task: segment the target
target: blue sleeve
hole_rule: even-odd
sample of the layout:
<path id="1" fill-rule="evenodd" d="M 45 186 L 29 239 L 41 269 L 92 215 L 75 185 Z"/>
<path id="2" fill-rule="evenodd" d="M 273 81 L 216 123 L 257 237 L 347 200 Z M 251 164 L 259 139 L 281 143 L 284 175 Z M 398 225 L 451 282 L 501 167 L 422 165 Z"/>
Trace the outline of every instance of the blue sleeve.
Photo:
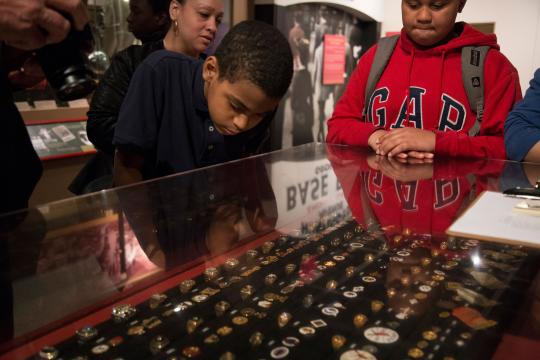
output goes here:
<path id="1" fill-rule="evenodd" d="M 523 101 L 519 103 L 509 115 L 505 123 L 505 142 L 507 157 L 511 160 L 521 161 L 535 144 L 540 141 L 540 69 L 538 69 L 530 83 L 530 87 L 527 91 Z"/>
<path id="2" fill-rule="evenodd" d="M 121 107 L 114 135 L 113 143 L 115 146 L 122 145 L 126 145 L 133 146 L 142 150 L 149 150 L 154 149 L 158 133 L 160 121 L 161 103 L 163 99 L 161 86 L 163 82 L 159 81 L 159 72 L 153 67 L 144 62 L 139 65 L 132 78 L 126 95 Z"/>

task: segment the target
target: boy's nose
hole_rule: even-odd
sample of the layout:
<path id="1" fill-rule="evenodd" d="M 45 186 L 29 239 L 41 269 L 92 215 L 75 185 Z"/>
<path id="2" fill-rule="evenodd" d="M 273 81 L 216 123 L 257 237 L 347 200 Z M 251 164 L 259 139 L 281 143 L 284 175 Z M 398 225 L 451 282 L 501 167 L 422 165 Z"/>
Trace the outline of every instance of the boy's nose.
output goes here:
<path id="1" fill-rule="evenodd" d="M 244 114 L 239 114 L 235 116 L 233 120 L 233 123 L 238 130 L 243 131 L 247 129 L 249 122 L 249 118 Z"/>
<path id="2" fill-rule="evenodd" d="M 427 23 L 431 22 L 431 17 L 432 19 L 431 12 L 428 8 L 424 7 L 423 7 L 418 11 L 417 20 L 417 21 L 423 23 Z"/>

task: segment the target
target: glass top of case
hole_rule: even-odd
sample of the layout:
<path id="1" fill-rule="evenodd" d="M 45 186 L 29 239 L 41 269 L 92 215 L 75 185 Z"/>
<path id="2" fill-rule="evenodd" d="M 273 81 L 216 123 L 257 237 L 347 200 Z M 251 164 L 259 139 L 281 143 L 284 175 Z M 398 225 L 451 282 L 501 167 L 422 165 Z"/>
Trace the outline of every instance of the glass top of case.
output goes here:
<path id="1" fill-rule="evenodd" d="M 311 144 L 49 204 L 0 217 L 1 290 L 0 358 L 92 358 L 99 355 L 109 358 L 244 358 L 249 354 L 255 358 L 387 359 L 400 358 L 491 358 L 506 333 L 522 336 L 520 329 L 527 328 L 528 339 L 540 338 L 540 315 L 534 316 L 535 279 L 540 265 L 538 251 L 522 247 L 445 236 L 446 229 L 485 190 L 500 192 L 515 186 L 531 187 L 540 176 L 540 166 L 493 160 L 435 158 L 432 163 L 416 164 L 380 157 L 359 148 L 321 144 Z"/>

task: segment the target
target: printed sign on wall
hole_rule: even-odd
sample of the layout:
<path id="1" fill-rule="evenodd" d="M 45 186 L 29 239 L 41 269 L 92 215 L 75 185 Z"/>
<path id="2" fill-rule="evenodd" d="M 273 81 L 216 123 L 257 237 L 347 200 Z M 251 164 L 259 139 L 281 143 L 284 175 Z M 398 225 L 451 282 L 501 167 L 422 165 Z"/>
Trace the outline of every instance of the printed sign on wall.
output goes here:
<path id="1" fill-rule="evenodd" d="M 323 84 L 328 85 L 343 84 L 345 80 L 344 76 L 345 72 L 346 48 L 346 40 L 344 35 L 325 34 L 324 37 L 323 71 Z"/>

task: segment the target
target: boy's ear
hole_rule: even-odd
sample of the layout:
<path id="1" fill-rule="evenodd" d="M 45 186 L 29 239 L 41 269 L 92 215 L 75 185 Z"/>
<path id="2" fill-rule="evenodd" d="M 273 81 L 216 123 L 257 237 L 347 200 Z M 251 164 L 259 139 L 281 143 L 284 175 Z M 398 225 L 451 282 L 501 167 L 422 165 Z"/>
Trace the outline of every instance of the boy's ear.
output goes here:
<path id="1" fill-rule="evenodd" d="M 217 60 L 218 59 L 214 56 L 209 56 L 205 61 L 203 65 L 203 79 L 206 81 L 211 81 L 215 79 L 219 78 L 219 68 Z"/>
<path id="2" fill-rule="evenodd" d="M 162 26 L 166 24 L 169 18 L 169 14 L 165 13 L 160 13 L 162 14 L 157 15 L 157 19 L 156 23 L 160 26 Z"/>

